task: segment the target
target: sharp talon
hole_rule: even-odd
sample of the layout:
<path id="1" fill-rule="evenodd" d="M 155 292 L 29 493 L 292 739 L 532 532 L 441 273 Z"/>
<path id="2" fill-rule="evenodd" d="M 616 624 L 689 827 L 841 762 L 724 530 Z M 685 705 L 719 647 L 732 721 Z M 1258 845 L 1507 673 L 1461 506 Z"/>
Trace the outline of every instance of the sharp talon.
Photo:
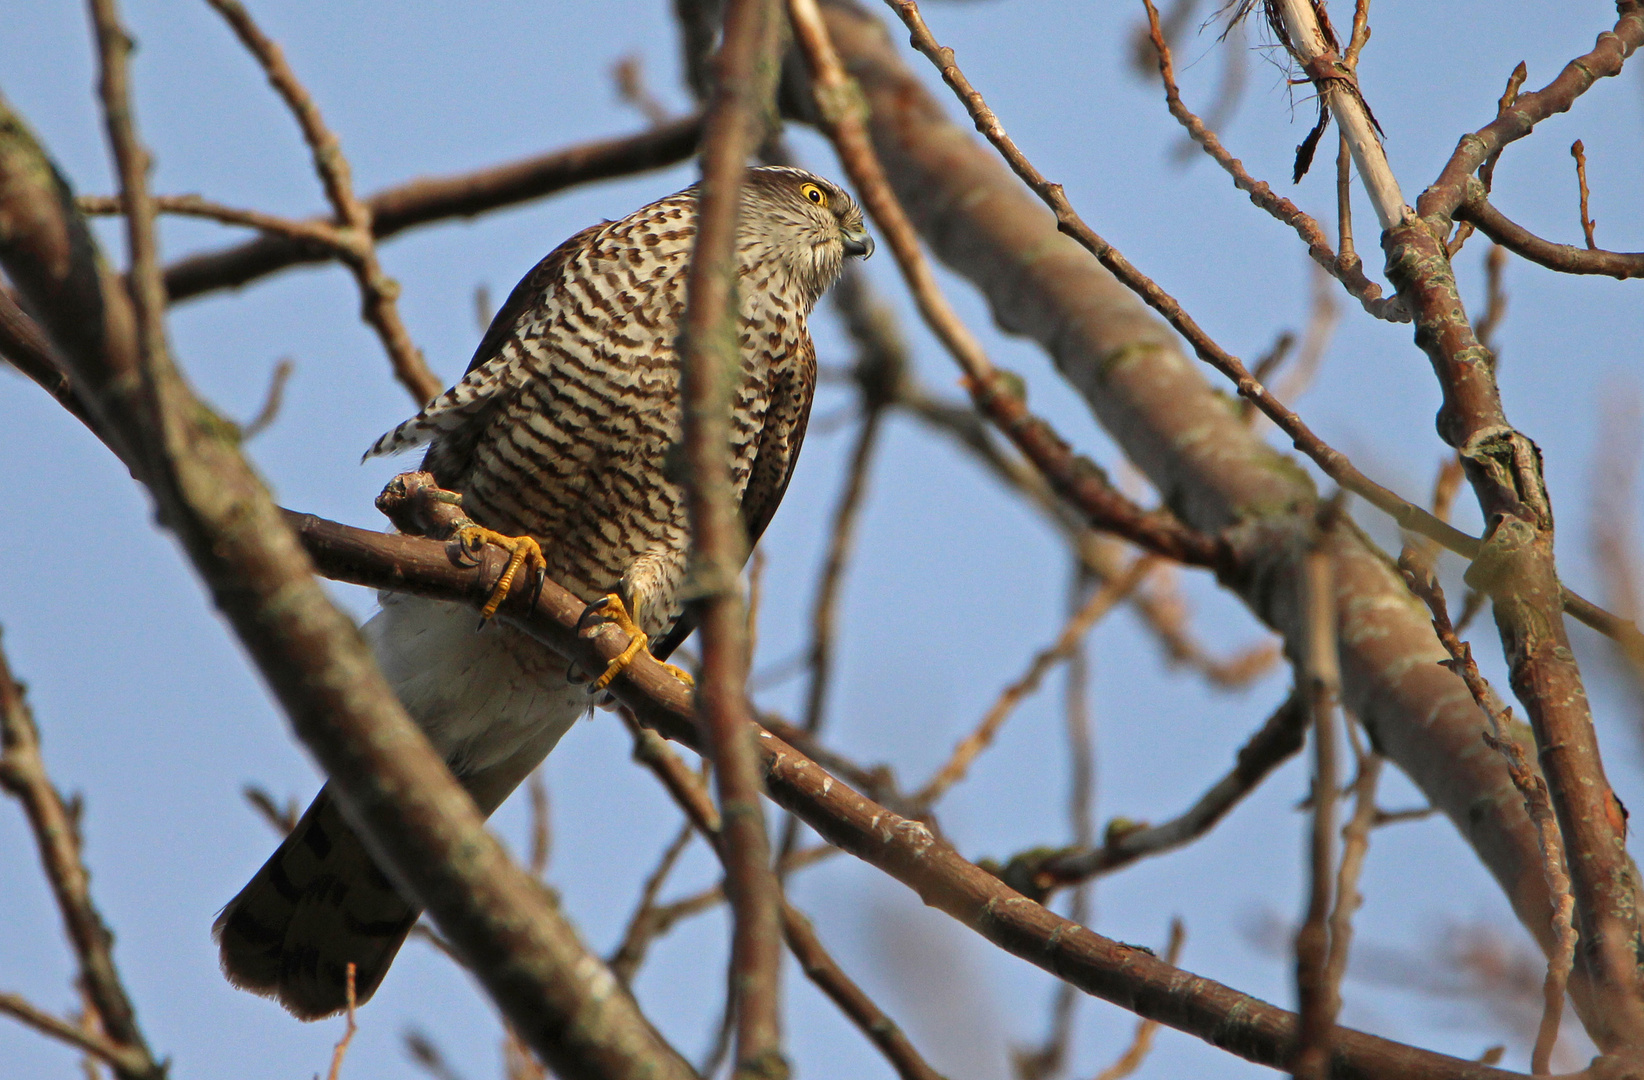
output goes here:
<path id="1" fill-rule="evenodd" d="M 481 627 L 494 616 L 503 600 L 507 597 L 515 577 L 522 566 L 528 566 L 531 572 L 546 578 L 546 561 L 539 544 L 534 538 L 527 536 L 511 537 L 470 523 L 460 527 L 453 536 L 463 552 L 477 561 L 486 543 L 494 544 L 509 552 L 510 558 L 481 612 Z M 540 590 L 540 582 L 534 588 Z"/>
<path id="2" fill-rule="evenodd" d="M 604 672 L 589 685 L 589 693 L 597 693 L 606 689 L 617 676 L 631 664 L 635 656 L 648 644 L 649 638 L 632 617 L 620 596 L 615 593 L 610 593 L 590 604 L 583 614 L 581 622 L 583 626 L 599 623 L 611 623 L 630 635 L 629 643 L 622 653 L 611 661 Z"/>

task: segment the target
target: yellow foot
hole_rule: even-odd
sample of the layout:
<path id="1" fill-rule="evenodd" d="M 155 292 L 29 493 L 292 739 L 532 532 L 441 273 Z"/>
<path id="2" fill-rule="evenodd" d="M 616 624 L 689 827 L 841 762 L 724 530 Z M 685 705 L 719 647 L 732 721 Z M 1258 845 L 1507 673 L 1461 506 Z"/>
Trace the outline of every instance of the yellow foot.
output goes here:
<path id="1" fill-rule="evenodd" d="M 609 662 L 605 671 L 589 685 L 589 693 L 597 693 L 606 689 L 632 662 L 649 641 L 648 635 L 638 626 L 619 595 L 612 593 L 591 604 L 583 617 L 583 623 L 602 622 L 611 623 L 630 635 L 630 641 L 622 653 Z M 672 664 L 662 663 L 663 667 L 688 687 L 694 686 L 694 681 L 690 674 Z"/>
<path id="2" fill-rule="evenodd" d="M 495 585 L 487 602 L 481 610 L 482 624 L 492 618 L 503 600 L 507 595 L 520 568 L 527 565 L 537 576 L 546 574 L 546 561 L 539 544 L 534 538 L 527 536 L 511 537 L 471 523 L 458 528 L 451 538 L 461 545 L 464 551 L 476 556 L 487 542 L 502 548 L 510 553 L 509 561 Z"/>
<path id="3" fill-rule="evenodd" d="M 632 618 L 620 596 L 615 593 L 611 593 L 589 606 L 583 617 L 584 622 L 598 621 L 612 624 L 630 635 L 630 642 L 621 654 L 609 662 L 604 673 L 594 680 L 589 688 L 590 693 L 596 693 L 607 688 L 616 677 L 631 664 L 634 658 L 648 643 L 648 636 Z"/>

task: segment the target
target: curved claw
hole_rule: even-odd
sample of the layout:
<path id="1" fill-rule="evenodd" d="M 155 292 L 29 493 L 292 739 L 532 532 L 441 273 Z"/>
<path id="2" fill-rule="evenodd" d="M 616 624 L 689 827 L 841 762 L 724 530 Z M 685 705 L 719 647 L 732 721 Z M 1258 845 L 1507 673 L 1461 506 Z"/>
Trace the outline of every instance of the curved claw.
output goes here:
<path id="1" fill-rule="evenodd" d="M 451 538 L 467 551 L 476 552 L 487 542 L 499 546 L 510 553 L 510 558 L 481 611 L 481 625 L 492 618 L 507 595 L 520 568 L 527 565 L 536 574 L 534 588 L 539 591 L 546 576 L 547 564 L 538 541 L 530 536 L 511 537 L 471 523 L 458 528 Z"/>
<path id="2" fill-rule="evenodd" d="M 631 664 L 635 656 L 648 644 L 649 638 L 631 616 L 621 597 L 615 593 L 610 593 L 590 605 L 582 619 L 584 624 L 595 622 L 612 624 L 631 636 L 629 643 L 622 653 L 610 661 L 604 672 L 589 685 L 589 693 L 596 693 L 605 690 L 616 677 Z"/>

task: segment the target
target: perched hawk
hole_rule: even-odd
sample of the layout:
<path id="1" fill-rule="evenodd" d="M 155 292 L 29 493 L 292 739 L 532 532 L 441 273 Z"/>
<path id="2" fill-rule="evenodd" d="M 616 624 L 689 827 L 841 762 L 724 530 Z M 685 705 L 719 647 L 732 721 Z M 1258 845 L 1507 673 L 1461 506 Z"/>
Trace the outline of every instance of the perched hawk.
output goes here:
<path id="1" fill-rule="evenodd" d="M 685 499 L 667 464 L 682 435 L 677 336 L 685 305 L 685 279 L 696 230 L 697 191 L 694 186 L 615 221 L 589 227 L 557 247 L 516 287 L 487 330 L 463 380 L 374 444 L 367 457 L 428 444 L 424 465 L 444 487 L 461 493 L 472 539 L 500 544 L 574 593 L 594 604 L 662 657 L 687 633 L 680 594 L 690 544 Z M 855 202 L 835 184 L 800 170 L 767 166 L 747 171 L 736 241 L 742 374 L 732 403 L 732 475 L 751 543 L 760 537 L 785 492 L 805 431 L 814 388 L 815 358 L 806 318 L 849 256 L 867 256 L 873 248 Z M 464 606 L 387 592 L 365 631 L 390 684 L 484 812 L 490 814 L 541 761 L 589 704 L 587 688 L 572 683 L 564 661 L 518 630 L 490 621 L 476 634 L 474 611 Z M 320 1018 L 345 1007 L 345 965 L 355 963 L 358 1000 L 370 998 L 419 913 L 374 864 L 327 789 L 322 789 L 290 836 L 218 918 L 215 928 L 226 976 L 239 987 L 274 997 L 300 1019 Z"/>

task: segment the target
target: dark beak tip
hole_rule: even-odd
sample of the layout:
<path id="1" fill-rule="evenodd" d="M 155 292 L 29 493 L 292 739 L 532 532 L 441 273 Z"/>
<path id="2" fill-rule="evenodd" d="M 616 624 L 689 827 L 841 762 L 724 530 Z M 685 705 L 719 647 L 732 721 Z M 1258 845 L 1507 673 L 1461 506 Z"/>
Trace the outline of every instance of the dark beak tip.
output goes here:
<path id="1" fill-rule="evenodd" d="M 860 237 L 846 237 L 843 245 L 844 253 L 848 256 L 856 256 L 865 259 L 871 257 L 875 249 L 875 244 L 872 236 L 864 235 Z"/>

